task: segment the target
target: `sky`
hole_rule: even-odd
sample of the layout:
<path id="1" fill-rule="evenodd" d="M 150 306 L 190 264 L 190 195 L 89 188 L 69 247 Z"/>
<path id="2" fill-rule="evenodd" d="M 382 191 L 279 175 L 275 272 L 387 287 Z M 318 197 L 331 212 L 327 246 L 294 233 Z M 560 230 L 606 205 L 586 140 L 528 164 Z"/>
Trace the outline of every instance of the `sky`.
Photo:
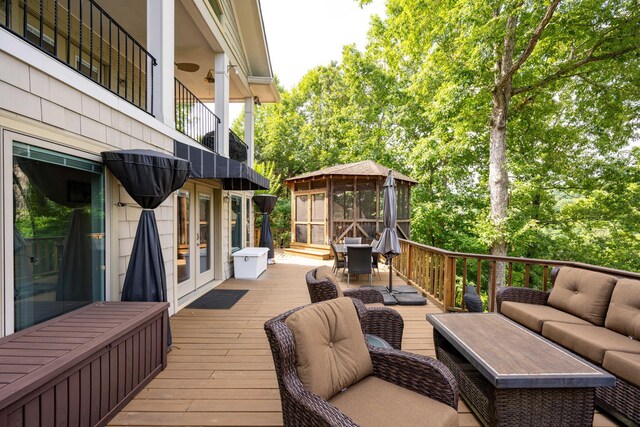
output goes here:
<path id="1" fill-rule="evenodd" d="M 290 89 L 311 69 L 319 65 L 327 65 L 333 60 L 340 61 L 343 46 L 354 43 L 360 50 L 365 47 L 371 14 L 384 15 L 384 0 L 374 0 L 371 4 L 361 8 L 355 0 L 261 0 L 263 18 L 272 65 L 272 70 L 286 89 Z"/>
<path id="2" fill-rule="evenodd" d="M 308 71 L 319 65 L 327 65 L 332 61 L 340 61 L 343 46 L 354 43 L 360 49 L 364 49 L 371 15 L 376 14 L 384 16 L 384 0 L 373 0 L 371 4 L 361 8 L 355 0 L 261 0 L 261 7 L 273 72 L 285 89 L 292 89 Z M 231 123 L 239 116 L 243 107 L 239 104 L 230 104 L 230 113 Z"/>

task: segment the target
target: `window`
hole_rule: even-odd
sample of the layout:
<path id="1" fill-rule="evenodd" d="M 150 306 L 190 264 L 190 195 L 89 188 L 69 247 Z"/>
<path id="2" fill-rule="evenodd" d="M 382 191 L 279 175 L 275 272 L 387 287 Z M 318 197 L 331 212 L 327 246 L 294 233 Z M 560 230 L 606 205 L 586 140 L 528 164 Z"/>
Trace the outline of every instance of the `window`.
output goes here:
<path id="1" fill-rule="evenodd" d="M 242 197 L 233 195 L 231 198 L 231 252 L 233 253 L 243 248 L 243 234 L 242 230 L 243 224 Z"/>
<path id="2" fill-rule="evenodd" d="M 13 305 L 7 307 L 13 311 L 13 331 L 18 331 L 96 301 L 104 300 L 105 262 L 105 238 L 104 179 L 103 166 L 99 163 L 21 143 L 15 142 L 13 146 L 12 169 L 13 219 L 13 291 L 5 295 L 13 295 Z"/>
<path id="3" fill-rule="evenodd" d="M 251 199 L 246 197 L 245 202 L 246 202 L 245 207 L 246 207 L 245 212 L 245 246 L 250 246 L 251 244 L 251 221 L 250 223 L 251 216 L 250 211 L 251 213 Z"/>

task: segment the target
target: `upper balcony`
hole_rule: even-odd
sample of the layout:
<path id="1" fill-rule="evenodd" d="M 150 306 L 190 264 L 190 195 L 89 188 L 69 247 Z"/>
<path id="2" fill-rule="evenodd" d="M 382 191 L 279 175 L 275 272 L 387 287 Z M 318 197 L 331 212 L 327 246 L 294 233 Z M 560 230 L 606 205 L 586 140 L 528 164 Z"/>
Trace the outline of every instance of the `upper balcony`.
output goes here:
<path id="1" fill-rule="evenodd" d="M 153 115 L 153 86 L 155 59 L 138 39 L 134 37 L 106 11 L 93 0 L 49 0 L 35 1 L 5 0 L 0 3 L 0 25 L 14 34 L 31 44 L 144 111 Z"/>

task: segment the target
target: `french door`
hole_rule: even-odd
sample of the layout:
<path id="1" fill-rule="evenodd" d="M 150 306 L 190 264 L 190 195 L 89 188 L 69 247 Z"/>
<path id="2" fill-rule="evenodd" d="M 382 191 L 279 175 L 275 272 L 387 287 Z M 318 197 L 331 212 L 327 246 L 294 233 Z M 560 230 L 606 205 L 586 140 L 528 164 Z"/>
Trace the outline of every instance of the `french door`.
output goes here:
<path id="1" fill-rule="evenodd" d="M 214 279 L 213 226 L 213 189 L 197 184 L 188 183 L 178 191 L 177 204 L 177 235 L 178 239 L 176 259 L 178 280 L 178 297 L 181 298 L 206 284 Z"/>

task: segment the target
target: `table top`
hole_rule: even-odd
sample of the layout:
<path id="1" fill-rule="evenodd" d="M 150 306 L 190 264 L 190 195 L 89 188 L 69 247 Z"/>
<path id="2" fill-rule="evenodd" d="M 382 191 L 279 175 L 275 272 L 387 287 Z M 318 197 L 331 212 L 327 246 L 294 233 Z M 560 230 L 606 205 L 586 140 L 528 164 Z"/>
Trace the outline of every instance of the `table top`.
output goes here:
<path id="1" fill-rule="evenodd" d="M 497 388 L 547 388 L 615 386 L 615 379 L 612 375 L 524 327 L 497 313 L 444 313 L 427 315 L 427 319 L 440 334 L 450 343 L 489 381 Z"/>
<path id="2" fill-rule="evenodd" d="M 371 247 L 370 245 L 366 244 L 335 244 L 336 252 L 346 254 L 347 252 L 347 247 Z M 372 247 L 372 253 L 380 253 L 377 249 Z"/>

